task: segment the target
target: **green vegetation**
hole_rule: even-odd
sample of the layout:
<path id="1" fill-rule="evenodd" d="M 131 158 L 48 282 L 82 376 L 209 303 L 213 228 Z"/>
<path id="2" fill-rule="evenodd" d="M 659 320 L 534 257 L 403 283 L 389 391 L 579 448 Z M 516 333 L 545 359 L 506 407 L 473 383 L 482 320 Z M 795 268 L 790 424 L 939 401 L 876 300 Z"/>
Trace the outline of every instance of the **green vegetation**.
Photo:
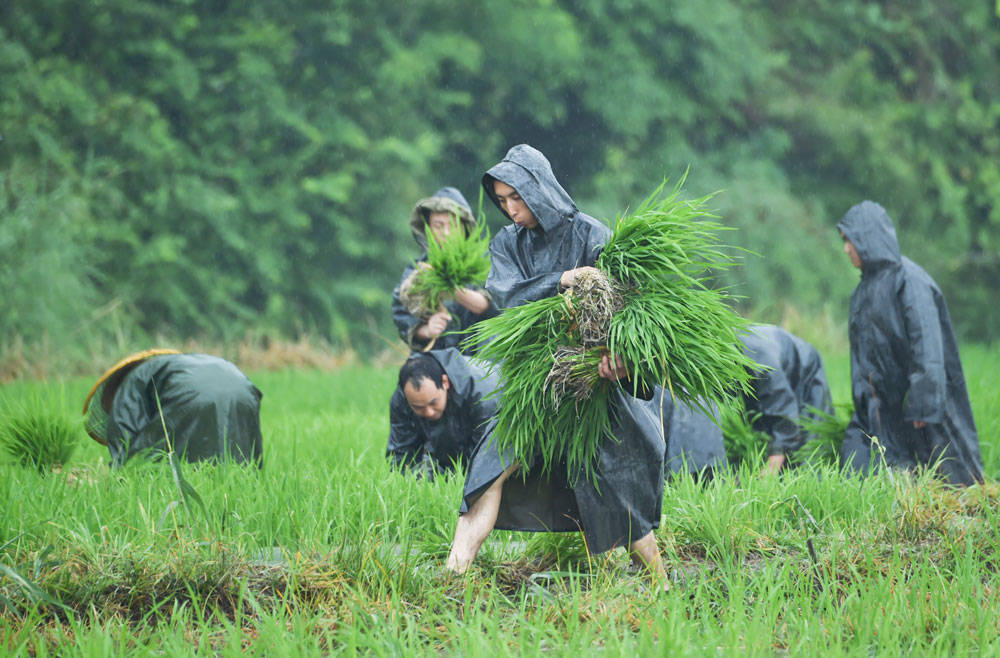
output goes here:
<path id="1" fill-rule="evenodd" d="M 845 480 L 828 468 L 807 466 L 778 477 L 761 478 L 754 467 L 702 486 L 685 477 L 668 483 L 658 538 L 673 578 L 673 590 L 660 596 L 646 589 L 643 577 L 627 573 L 623 551 L 588 557 L 580 536 L 494 532 L 469 577 L 450 581 L 440 570 L 452 535 L 462 483 L 457 477 L 422 482 L 393 472 L 384 459 L 388 398 L 395 383 L 394 367 L 253 374 L 264 393 L 265 468 L 185 465 L 185 476 L 204 502 L 208 514 L 184 505 L 166 461 L 108 471 L 106 449 L 89 440 L 60 472 L 45 476 L 5 461 L 0 468 L 0 651 L 12 655 L 104 656 L 125 654 L 312 655 L 327 653 L 514 655 L 650 654 L 945 655 L 991 654 L 1000 649 L 995 613 L 1000 605 L 1000 581 L 997 574 L 1000 491 L 995 484 L 953 491 L 924 476 Z M 963 352 L 989 479 L 1000 477 L 1000 408 L 992 390 L 1000 351 L 976 347 Z M 55 413 L 76 414 L 92 380 L 69 380 Z M 0 388 L 0 397 L 10 403 L 61 386 L 22 382 Z M 836 397 L 846 384 L 846 355 L 825 354 Z"/>
<path id="2" fill-rule="evenodd" d="M 77 446 L 84 438 L 82 421 L 63 412 L 64 405 L 55 394 L 43 395 L 37 394 L 26 398 L 6 402 L 0 409 L 0 449 L 21 466 L 32 468 L 43 474 L 68 462 Z"/>
<path id="3" fill-rule="evenodd" d="M 1000 316 L 993 294 L 1000 286 L 1000 106 L 1000 22 L 990 2 L 812 2 L 795 10 L 760 0 L 512 3 L 436 2 L 309 4 L 205 2 L 6 0 L 0 8 L 0 281 L 6 312 L 0 314 L 0 370 L 19 376 L 43 360 L 48 372 L 61 373 L 106 341 L 112 354 L 149 346 L 151 336 L 230 340 L 249 331 L 293 340 L 304 334 L 357 350 L 381 349 L 393 337 L 387 299 L 412 249 L 405 219 L 413 203 L 445 182 L 474 195 L 481 173 L 515 143 L 528 141 L 544 152 L 579 205 L 595 216 L 611 216 L 671 174 L 692 167 L 687 187 L 697 195 L 719 189 L 715 211 L 738 230 L 731 240 L 757 254 L 724 277 L 760 321 L 782 322 L 789 308 L 843 318 L 856 275 L 845 260 L 832 225 L 850 205 L 866 197 L 881 201 L 898 222 L 902 249 L 941 283 L 963 338 L 997 338 Z"/>

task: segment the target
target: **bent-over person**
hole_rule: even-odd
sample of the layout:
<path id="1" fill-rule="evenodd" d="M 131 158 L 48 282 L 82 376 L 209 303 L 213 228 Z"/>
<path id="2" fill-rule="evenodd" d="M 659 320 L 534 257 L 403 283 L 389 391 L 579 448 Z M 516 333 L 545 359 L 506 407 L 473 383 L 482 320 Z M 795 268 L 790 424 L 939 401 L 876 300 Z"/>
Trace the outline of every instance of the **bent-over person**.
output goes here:
<path id="1" fill-rule="evenodd" d="M 204 354 L 183 354 L 175 350 L 153 349 L 128 356 L 105 372 L 91 391 L 84 404 L 87 430 L 91 437 L 108 447 L 114 465 L 121 465 L 136 455 L 155 458 L 171 452 L 188 461 L 225 460 L 262 464 L 262 439 L 260 425 L 260 402 L 263 395 L 235 365 L 221 358 Z"/>
<path id="2" fill-rule="evenodd" d="M 812 344 L 782 328 L 772 325 L 752 325 L 738 337 L 747 355 L 762 367 L 751 370 L 753 396 L 744 395 L 746 411 L 753 420 L 753 429 L 771 437 L 767 449 L 768 458 L 763 473 L 778 473 L 787 463 L 788 457 L 814 437 L 801 426 L 800 419 L 820 420 L 817 411 L 831 416 L 834 412 L 829 386 L 820 354 Z"/>
<path id="3" fill-rule="evenodd" d="M 495 413 L 498 398 L 493 394 L 497 388 L 497 376 L 487 373 L 454 348 L 411 354 L 400 370 L 397 387 L 390 400 L 390 428 L 386 456 L 398 469 L 431 479 L 436 472 L 464 466 L 482 437 Z"/>

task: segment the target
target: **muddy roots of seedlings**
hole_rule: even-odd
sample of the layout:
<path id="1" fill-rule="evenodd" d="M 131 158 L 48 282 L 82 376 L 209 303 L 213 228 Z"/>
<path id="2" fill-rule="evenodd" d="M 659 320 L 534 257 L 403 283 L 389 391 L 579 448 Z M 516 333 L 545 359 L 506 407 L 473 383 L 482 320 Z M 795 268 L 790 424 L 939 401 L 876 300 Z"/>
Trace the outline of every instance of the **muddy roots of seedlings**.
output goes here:
<path id="1" fill-rule="evenodd" d="M 553 355 L 553 364 L 545 380 L 545 388 L 552 393 L 554 406 L 558 407 L 562 400 L 571 398 L 578 404 L 588 399 L 598 379 L 596 364 L 605 353 L 609 327 L 613 316 L 624 307 L 624 301 L 621 286 L 602 272 L 595 270 L 578 275 L 571 291 L 566 294 L 566 307 L 574 317 L 573 324 L 580 337 L 581 345 L 558 347 Z"/>
<path id="2" fill-rule="evenodd" d="M 430 292 L 418 285 L 420 274 L 431 267 L 425 262 L 420 262 L 405 280 L 400 284 L 399 293 L 400 301 L 409 313 L 423 320 L 430 318 L 434 311 L 430 310 Z"/>
<path id="3" fill-rule="evenodd" d="M 624 307 L 623 291 L 621 285 L 599 270 L 585 272 L 577 275 L 572 290 L 576 315 L 576 323 L 580 336 L 582 345 L 586 348 L 606 345 L 609 327 L 613 316 Z"/>
<path id="4" fill-rule="evenodd" d="M 551 391 L 553 398 L 553 406 L 557 408 L 562 401 L 571 398 L 580 403 L 588 398 L 598 378 L 592 360 L 588 358 L 588 351 L 583 346 L 559 346 L 553 356 L 554 361 L 545 381 L 545 388 Z"/>

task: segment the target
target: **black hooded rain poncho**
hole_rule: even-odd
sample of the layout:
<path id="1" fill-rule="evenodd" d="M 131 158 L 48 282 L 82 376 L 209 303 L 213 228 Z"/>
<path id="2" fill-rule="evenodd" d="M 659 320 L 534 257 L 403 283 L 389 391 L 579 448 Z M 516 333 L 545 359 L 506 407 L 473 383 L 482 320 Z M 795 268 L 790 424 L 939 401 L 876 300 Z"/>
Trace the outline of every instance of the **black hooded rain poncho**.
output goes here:
<path id="1" fill-rule="evenodd" d="M 223 459 L 262 464 L 262 439 L 259 420 L 261 393 L 235 365 L 221 358 L 203 354 L 169 354 L 149 358 L 132 369 L 124 378 L 115 394 L 107 423 L 106 438 L 113 462 L 119 465 L 141 452 L 151 455 L 166 453 L 172 447 L 175 453 L 188 461 Z"/>
<path id="2" fill-rule="evenodd" d="M 683 472 L 699 475 L 709 479 L 726 468 L 727 462 L 723 433 L 719 424 L 717 404 L 711 404 L 712 418 L 697 406 L 672 399 L 669 392 L 658 387 L 654 396 L 654 413 L 661 416 L 665 441 L 664 470 L 667 477 Z"/>
<path id="3" fill-rule="evenodd" d="M 457 464 L 466 464 L 494 416 L 498 397 L 489 395 L 498 388 L 497 376 L 486 372 L 454 348 L 432 350 L 427 353 L 441 365 L 450 383 L 445 410 L 441 418 L 431 422 L 414 413 L 400 387 L 395 390 L 390 401 L 390 430 L 386 456 L 403 471 L 414 469 L 428 477 L 436 470 L 451 469 Z"/>
<path id="4" fill-rule="evenodd" d="M 759 364 L 767 367 L 751 370 L 753 395 L 743 397 L 749 417 L 759 414 L 753 424 L 754 429 L 769 435 L 768 455 L 791 455 L 813 437 L 800 426 L 799 417 L 808 417 L 819 420 L 812 408 L 829 415 L 834 413 L 828 382 L 820 355 L 810 343 L 780 327 L 769 325 L 752 325 L 738 337 L 746 355 Z"/>
<path id="5" fill-rule="evenodd" d="M 915 263 L 901 255 L 892 220 L 882 206 L 867 200 L 851 208 L 836 226 L 854 246 L 862 262 L 861 280 L 851 297 L 849 327 L 854 412 L 842 448 L 842 463 L 856 471 L 867 472 L 873 451 L 876 468 L 883 457 L 887 465 L 910 469 L 940 461 L 939 472 L 954 484 L 972 484 L 983 480 L 979 442 L 951 321 L 942 293 L 931 277 Z M 872 449 L 874 438 L 884 450 L 881 459 Z M 921 429 L 914 428 L 914 420 L 928 423 Z"/>
<path id="6" fill-rule="evenodd" d="M 554 467 L 550 476 L 543 479 L 531 471 L 514 475 L 504 482 L 496 528 L 533 531 L 579 531 L 582 527 L 590 553 L 598 553 L 639 540 L 659 525 L 663 486 L 663 437 L 659 421 L 648 402 L 633 397 L 620 386 L 615 386 L 609 408 L 615 440 L 602 441 L 599 451 L 595 483 L 580 475 L 572 487 L 566 482 L 566 465 Z M 486 287 L 501 310 L 560 293 L 561 273 L 580 266 L 593 266 L 600 251 L 610 236 L 609 228 L 579 211 L 571 198 L 558 183 L 545 156 L 528 145 L 513 146 L 502 162 L 490 169 L 482 180 L 486 193 L 497 203 L 492 182 L 497 179 L 516 189 L 540 224 L 531 230 L 510 223 L 497 233 L 491 243 L 492 267 Z M 478 446 L 468 472 L 461 511 L 465 512 L 510 463 L 510 457 L 500 454 L 488 433 Z"/>
<path id="7" fill-rule="evenodd" d="M 414 334 L 425 321 L 409 312 L 400 299 L 400 289 L 403 283 L 414 271 L 416 264 L 427 260 L 427 223 L 430 212 L 448 212 L 457 215 L 462 229 L 469 235 L 478 228 L 470 206 L 460 191 L 453 187 L 443 187 L 435 192 L 433 196 L 418 201 L 411 213 L 409 224 L 413 236 L 422 252 L 415 262 L 406 266 L 393 293 L 392 315 L 400 336 L 412 350 L 424 350 L 427 344 Z M 492 302 L 487 310 L 477 315 L 454 300 L 447 300 L 444 305 L 451 317 L 445 333 L 439 336 L 433 346 L 434 350 L 458 346 L 464 337 L 461 333 L 476 322 L 496 315 L 496 309 Z M 485 290 L 477 288 L 478 292 L 486 294 Z"/>

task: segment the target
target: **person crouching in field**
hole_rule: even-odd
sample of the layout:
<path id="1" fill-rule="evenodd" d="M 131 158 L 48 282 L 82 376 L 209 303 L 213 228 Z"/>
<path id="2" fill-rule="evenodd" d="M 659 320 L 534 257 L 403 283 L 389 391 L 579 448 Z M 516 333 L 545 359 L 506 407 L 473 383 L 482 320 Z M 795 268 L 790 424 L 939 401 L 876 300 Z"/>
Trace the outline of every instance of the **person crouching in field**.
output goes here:
<path id="1" fill-rule="evenodd" d="M 539 531 L 583 531 L 588 551 L 595 554 L 626 545 L 634 563 L 643 565 L 666 586 L 666 579 L 653 530 L 659 525 L 663 488 L 663 432 L 650 404 L 631 396 L 631 384 L 614 386 L 609 408 L 615 440 L 604 440 L 599 449 L 595 483 L 582 474 L 570 484 L 564 464 L 542 478 L 529 464 L 519 465 L 500 453 L 495 442 L 484 438 L 477 447 L 468 470 L 458 524 L 446 567 L 459 575 L 466 571 L 493 527 L 512 530 Z M 485 286 L 501 310 L 554 295 L 573 285 L 576 276 L 593 266 L 601 248 L 610 236 L 610 229 L 581 211 L 557 181 L 545 156 L 526 144 L 512 147 L 503 160 L 483 175 L 484 190 L 512 223 L 498 232 L 490 243 L 491 270 Z M 612 364 L 606 356 L 599 365 L 599 376 L 614 381 L 629 375 L 620 362 Z M 526 471 L 514 475 L 521 465 Z"/>
<path id="2" fill-rule="evenodd" d="M 454 348 L 412 354 L 401 368 L 398 378 L 398 385 L 390 400 L 390 431 L 386 455 L 393 464 L 405 472 L 413 472 L 419 477 L 433 478 L 434 473 L 441 470 L 450 470 L 467 461 L 495 414 L 497 397 L 489 395 L 497 388 L 497 377 L 487 373 Z"/>
<path id="3" fill-rule="evenodd" d="M 130 355 L 113 366 L 98 380 L 85 401 L 86 428 L 91 437 L 108 447 L 114 465 L 121 465 L 136 455 L 155 458 L 171 451 L 187 461 L 224 460 L 262 464 L 262 440 L 259 417 L 262 394 L 235 365 L 221 358 L 203 354 L 183 354 L 174 350 L 154 349 Z"/>
<path id="4" fill-rule="evenodd" d="M 852 264 L 861 270 L 861 279 L 851 298 L 849 326 L 854 413 L 842 446 L 842 463 L 858 473 L 881 464 L 907 469 L 933 465 L 951 484 L 968 485 L 984 480 L 979 442 L 951 321 L 942 293 L 931 277 L 915 263 L 901 255 L 892 220 L 881 205 L 866 200 L 848 210 L 837 226 Z"/>
<path id="5" fill-rule="evenodd" d="M 800 425 L 799 419 L 809 417 L 816 418 L 815 410 L 830 415 L 834 413 L 829 386 L 819 352 L 808 342 L 780 327 L 769 325 L 752 325 L 739 338 L 747 355 L 763 367 L 752 371 L 752 386 L 754 395 L 743 397 L 748 417 L 755 417 L 753 428 L 770 436 L 767 461 L 762 473 L 777 473 L 787 462 L 787 458 L 812 438 Z"/>
<path id="6" fill-rule="evenodd" d="M 455 291 L 453 300 L 445 301 L 444 308 L 425 319 L 416 316 L 408 310 L 401 299 L 401 288 L 414 272 L 415 267 L 427 260 L 428 237 L 442 241 L 454 230 L 463 230 L 468 236 L 478 229 L 470 206 L 460 191 L 453 187 L 442 187 L 430 197 L 419 200 L 411 212 L 409 224 L 413 237 L 422 251 L 421 255 L 404 269 L 399 283 L 393 292 L 392 313 L 394 321 L 401 337 L 412 350 L 440 349 L 458 346 L 463 336 L 459 333 L 478 321 L 495 315 L 497 310 L 484 290 L 469 288 Z"/>

